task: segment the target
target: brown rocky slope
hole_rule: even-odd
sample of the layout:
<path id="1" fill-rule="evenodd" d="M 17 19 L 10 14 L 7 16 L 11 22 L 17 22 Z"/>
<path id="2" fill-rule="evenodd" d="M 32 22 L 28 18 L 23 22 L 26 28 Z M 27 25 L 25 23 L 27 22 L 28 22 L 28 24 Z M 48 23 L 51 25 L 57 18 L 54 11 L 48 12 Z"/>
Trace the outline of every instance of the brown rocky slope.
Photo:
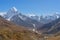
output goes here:
<path id="1" fill-rule="evenodd" d="M 0 40 L 41 40 L 39 39 L 43 37 L 43 36 L 36 33 L 25 28 L 21 26 L 18 26 L 6 20 L 3 19 L 5 18 L 0 17 Z"/>

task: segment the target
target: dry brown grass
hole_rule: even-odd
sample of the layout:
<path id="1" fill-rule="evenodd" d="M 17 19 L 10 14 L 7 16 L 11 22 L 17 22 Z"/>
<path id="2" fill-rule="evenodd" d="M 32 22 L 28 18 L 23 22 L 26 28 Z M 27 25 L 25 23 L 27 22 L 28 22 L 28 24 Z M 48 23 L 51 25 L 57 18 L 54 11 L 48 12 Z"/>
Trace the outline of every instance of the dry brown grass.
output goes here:
<path id="1" fill-rule="evenodd" d="M 54 36 L 52 37 L 47 38 L 47 40 L 60 40 L 60 36 L 56 36 L 55 38 Z"/>

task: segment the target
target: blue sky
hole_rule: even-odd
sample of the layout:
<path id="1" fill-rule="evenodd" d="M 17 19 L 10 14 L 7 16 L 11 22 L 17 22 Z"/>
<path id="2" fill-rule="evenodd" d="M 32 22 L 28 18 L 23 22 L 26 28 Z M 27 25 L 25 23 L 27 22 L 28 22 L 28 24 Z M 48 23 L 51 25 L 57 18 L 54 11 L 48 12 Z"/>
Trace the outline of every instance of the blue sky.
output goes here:
<path id="1" fill-rule="evenodd" d="M 7 11 L 14 6 L 21 12 L 24 14 L 32 13 L 38 15 L 40 15 L 45 14 L 43 15 L 51 14 L 56 12 L 60 12 L 60 0 L 0 0 L 0 12 L 3 11 Z"/>

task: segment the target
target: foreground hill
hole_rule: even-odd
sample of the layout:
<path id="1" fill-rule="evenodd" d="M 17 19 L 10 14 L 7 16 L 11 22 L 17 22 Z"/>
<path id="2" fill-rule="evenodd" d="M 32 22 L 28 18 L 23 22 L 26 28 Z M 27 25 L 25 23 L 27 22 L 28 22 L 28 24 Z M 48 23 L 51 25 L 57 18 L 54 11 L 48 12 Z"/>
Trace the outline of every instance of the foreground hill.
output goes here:
<path id="1" fill-rule="evenodd" d="M 36 33 L 32 31 L 30 31 L 27 29 L 21 26 L 18 26 L 10 22 L 5 20 L 1 17 L 0 18 L 0 40 L 41 40 L 39 39 L 43 37 L 43 36 Z"/>

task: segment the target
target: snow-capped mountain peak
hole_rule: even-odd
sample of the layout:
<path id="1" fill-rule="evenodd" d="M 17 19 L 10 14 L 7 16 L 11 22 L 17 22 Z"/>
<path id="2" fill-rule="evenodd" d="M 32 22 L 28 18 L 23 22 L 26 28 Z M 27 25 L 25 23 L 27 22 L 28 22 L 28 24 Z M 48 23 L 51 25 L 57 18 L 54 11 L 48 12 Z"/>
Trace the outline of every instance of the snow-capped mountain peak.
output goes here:
<path id="1" fill-rule="evenodd" d="M 9 10 L 16 12 L 18 11 L 16 7 L 13 7 Z"/>
<path id="2" fill-rule="evenodd" d="M 6 15 L 5 16 L 6 19 L 10 20 L 14 15 L 18 15 L 19 13 L 17 9 L 15 8 L 17 7 L 13 7 L 8 10 Z"/>
<path id="3" fill-rule="evenodd" d="M 17 11 L 16 7 L 11 8 L 15 11 Z"/>

